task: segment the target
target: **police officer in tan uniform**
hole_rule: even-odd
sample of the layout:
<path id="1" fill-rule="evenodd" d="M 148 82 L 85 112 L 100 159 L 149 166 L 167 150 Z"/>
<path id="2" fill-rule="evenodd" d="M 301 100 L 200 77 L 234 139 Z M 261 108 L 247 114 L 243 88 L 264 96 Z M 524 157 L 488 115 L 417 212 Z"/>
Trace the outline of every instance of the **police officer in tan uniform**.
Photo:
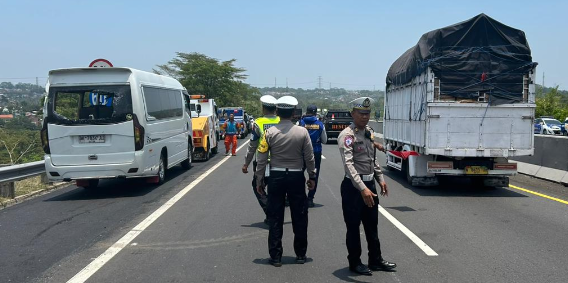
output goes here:
<path id="1" fill-rule="evenodd" d="M 253 172 L 252 187 L 255 195 L 265 215 L 267 214 L 267 199 L 266 195 L 260 195 L 257 191 L 257 184 L 255 172 L 257 167 L 257 163 L 256 158 L 258 145 L 263 134 L 266 129 L 279 123 L 280 119 L 276 114 L 276 107 L 277 99 L 270 95 L 263 95 L 260 99 L 262 105 L 263 117 L 257 118 L 254 124 L 251 137 L 245 157 L 244 165 L 242 167 L 242 172 L 246 174 L 248 173 L 248 167 L 251 162 L 253 162 Z M 268 225 L 268 220 L 265 216 L 264 223 Z M 265 176 L 265 182 L 267 182 L 269 178 Z"/>
<path id="2" fill-rule="evenodd" d="M 270 258 L 269 263 L 277 267 L 282 266 L 281 259 L 283 252 L 282 244 L 283 226 L 285 207 L 285 197 L 287 196 L 289 201 L 294 235 L 294 250 L 296 254 L 296 263 L 301 264 L 305 263 L 307 247 L 308 205 L 305 187 L 306 182 L 303 168 L 305 163 L 309 178 L 307 182 L 309 190 L 314 188 L 316 175 L 315 168 L 315 161 L 310 137 L 308 132 L 305 128 L 293 124 L 291 120 L 294 109 L 298 102 L 294 97 L 284 96 L 277 100 L 277 109 L 280 123 L 267 129 L 261 139 L 258 149 L 256 175 L 258 193 L 265 195 L 264 180 L 268 157 L 270 153 L 270 167 L 268 185 L 267 215 L 269 228 L 268 243 Z"/>
<path id="3" fill-rule="evenodd" d="M 345 176 L 341 184 L 342 205 L 344 220 L 347 227 L 346 242 L 348 253 L 349 269 L 354 272 L 365 275 L 372 275 L 372 271 L 391 270 L 395 268 L 397 264 L 386 261 L 382 257 L 378 235 L 378 205 L 379 201 L 375 181 L 379 183 L 381 196 L 388 196 L 388 188 L 376 157 L 373 129 L 367 125 L 369 120 L 372 100 L 368 97 L 363 97 L 351 101 L 353 121 L 351 125 L 342 131 L 338 138 L 338 144 L 341 157 L 344 164 Z M 361 263 L 361 257 L 360 225 L 362 221 L 368 246 L 368 267 Z"/>

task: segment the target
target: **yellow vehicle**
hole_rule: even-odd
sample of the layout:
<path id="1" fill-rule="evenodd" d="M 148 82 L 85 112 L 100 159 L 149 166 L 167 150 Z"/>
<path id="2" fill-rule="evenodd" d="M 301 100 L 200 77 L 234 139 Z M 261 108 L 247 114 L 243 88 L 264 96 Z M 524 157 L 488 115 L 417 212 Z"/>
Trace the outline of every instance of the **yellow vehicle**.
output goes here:
<path id="1" fill-rule="evenodd" d="M 216 154 L 218 150 L 219 122 L 217 114 L 217 106 L 214 99 L 207 99 L 202 95 L 190 95 L 190 109 L 192 113 L 193 139 L 193 143 L 194 147 L 193 156 L 195 160 L 209 160 L 213 154 Z"/>

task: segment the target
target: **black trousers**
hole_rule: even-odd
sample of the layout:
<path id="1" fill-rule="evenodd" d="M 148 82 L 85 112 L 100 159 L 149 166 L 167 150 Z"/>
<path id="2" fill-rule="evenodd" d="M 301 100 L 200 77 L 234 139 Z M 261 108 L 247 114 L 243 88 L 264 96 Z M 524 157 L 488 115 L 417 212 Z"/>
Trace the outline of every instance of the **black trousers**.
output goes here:
<path id="1" fill-rule="evenodd" d="M 341 184 L 342 205 L 344 220 L 347 228 L 346 239 L 346 244 L 348 251 L 348 257 L 349 265 L 354 267 L 361 263 L 361 254 L 360 225 L 362 222 L 368 246 L 368 252 L 369 264 L 378 264 L 382 258 L 379 238 L 378 237 L 378 197 L 374 197 L 375 205 L 370 208 L 366 206 L 359 190 L 354 187 L 350 179 L 344 178 Z M 373 193 L 377 194 L 377 192 L 374 181 L 363 182 Z"/>
<path id="2" fill-rule="evenodd" d="M 257 164 L 256 160 L 254 161 L 253 162 L 253 174 L 252 185 L 253 191 L 257 200 L 265 215 L 267 214 L 267 196 L 265 195 L 261 195 L 257 192 L 256 175 L 255 175 Z M 265 183 L 269 184 L 268 183 L 269 177 L 265 177 Z"/>
<path id="3" fill-rule="evenodd" d="M 271 171 L 268 186 L 268 200 L 267 213 L 269 225 L 268 247 L 271 258 L 276 259 L 281 259 L 283 252 L 282 243 L 283 229 L 283 225 L 285 210 L 285 197 L 287 196 L 289 201 L 294 235 L 294 250 L 297 256 L 305 256 L 307 249 L 307 243 L 308 212 L 307 197 L 305 191 L 305 178 L 303 172 L 293 172 Z"/>
<path id="4" fill-rule="evenodd" d="M 320 169 L 321 165 L 321 160 L 322 152 L 314 152 L 315 161 L 316 175 L 315 185 L 314 189 L 309 191 L 308 194 L 308 198 L 313 200 L 317 189 L 317 185 L 319 180 Z"/>

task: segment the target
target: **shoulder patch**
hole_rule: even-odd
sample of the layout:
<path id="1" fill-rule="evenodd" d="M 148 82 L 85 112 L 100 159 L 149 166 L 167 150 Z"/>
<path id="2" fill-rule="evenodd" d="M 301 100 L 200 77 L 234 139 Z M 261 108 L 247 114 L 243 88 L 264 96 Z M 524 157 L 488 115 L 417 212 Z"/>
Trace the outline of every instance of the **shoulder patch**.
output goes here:
<path id="1" fill-rule="evenodd" d="M 351 136 L 346 136 L 344 142 L 345 147 L 351 147 L 351 146 L 353 142 L 353 137 Z"/>

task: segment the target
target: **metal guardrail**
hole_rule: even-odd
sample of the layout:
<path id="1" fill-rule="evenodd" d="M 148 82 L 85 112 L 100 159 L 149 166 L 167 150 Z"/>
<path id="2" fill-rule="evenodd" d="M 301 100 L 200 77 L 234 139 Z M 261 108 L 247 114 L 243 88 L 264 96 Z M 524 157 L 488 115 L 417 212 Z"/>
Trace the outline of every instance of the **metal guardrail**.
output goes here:
<path id="1" fill-rule="evenodd" d="M 39 175 L 45 172 L 45 161 L 45 160 L 28 163 L 22 164 L 9 166 L 0 168 L 0 183 L 12 182 L 20 180 Z"/>

